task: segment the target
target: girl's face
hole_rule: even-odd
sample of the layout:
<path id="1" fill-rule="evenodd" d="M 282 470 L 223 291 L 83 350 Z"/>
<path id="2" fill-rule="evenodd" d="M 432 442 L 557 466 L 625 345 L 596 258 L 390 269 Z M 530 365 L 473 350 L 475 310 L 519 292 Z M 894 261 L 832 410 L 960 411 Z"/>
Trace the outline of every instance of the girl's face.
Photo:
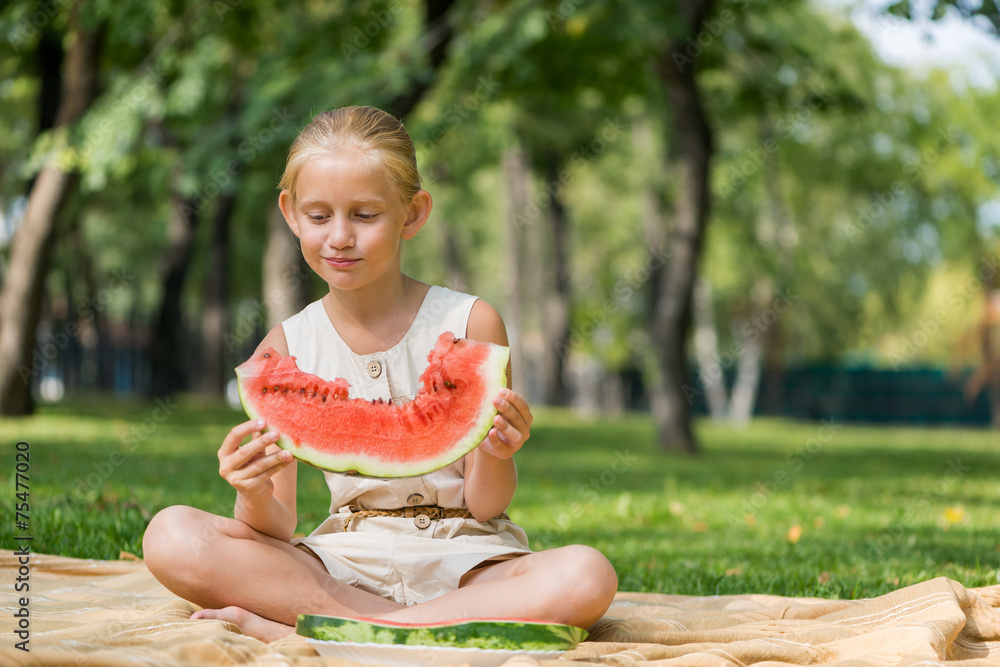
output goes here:
<path id="1" fill-rule="evenodd" d="M 308 265 L 334 289 L 352 290 L 396 279 L 400 273 L 400 245 L 402 240 L 414 237 L 430 213 L 430 195 L 423 190 L 410 202 L 404 202 L 382 172 L 366 173 L 355 156 L 346 156 L 314 158 L 301 167 L 296 184 L 296 200 L 292 202 L 287 191 L 282 192 L 279 199 L 281 209 L 293 233 L 299 238 L 303 255 Z"/>

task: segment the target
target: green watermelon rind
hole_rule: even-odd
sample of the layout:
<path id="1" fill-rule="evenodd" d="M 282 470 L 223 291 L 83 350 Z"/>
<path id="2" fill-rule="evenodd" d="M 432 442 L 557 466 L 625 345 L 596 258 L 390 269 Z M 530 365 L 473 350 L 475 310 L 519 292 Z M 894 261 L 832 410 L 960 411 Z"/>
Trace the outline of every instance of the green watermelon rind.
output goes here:
<path id="1" fill-rule="evenodd" d="M 441 647 L 473 648 L 491 650 L 549 651 L 556 650 L 571 650 L 589 635 L 586 630 L 573 626 L 527 620 L 479 619 L 450 623 L 420 625 L 384 623 L 332 616 L 302 614 L 297 617 L 296 633 L 305 637 L 325 641 Z"/>
<path id="2" fill-rule="evenodd" d="M 282 448 L 291 452 L 297 459 L 322 470 L 376 478 L 394 478 L 418 476 L 440 469 L 456 461 L 479 445 L 491 429 L 497 411 L 493 405 L 493 400 L 500 389 L 506 387 L 506 370 L 509 357 L 509 347 L 492 344 L 488 356 L 480 365 L 478 370 L 483 373 L 485 386 L 496 389 L 484 395 L 479 411 L 480 419 L 476 426 L 469 430 L 464 438 L 436 459 L 425 459 L 418 462 L 398 463 L 383 460 L 375 461 L 367 457 L 335 456 L 296 444 L 292 438 L 281 435 L 276 444 Z M 261 418 L 259 414 L 245 396 L 242 383 L 237 382 L 240 400 L 250 420 Z"/>

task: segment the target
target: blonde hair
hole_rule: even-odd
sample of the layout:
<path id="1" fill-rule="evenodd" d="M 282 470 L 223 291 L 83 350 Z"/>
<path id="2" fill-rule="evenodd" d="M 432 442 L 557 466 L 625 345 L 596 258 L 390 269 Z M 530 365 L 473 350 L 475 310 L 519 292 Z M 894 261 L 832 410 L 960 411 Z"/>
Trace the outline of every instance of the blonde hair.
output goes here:
<path id="1" fill-rule="evenodd" d="M 382 110 L 368 106 L 352 106 L 319 113 L 299 134 L 290 147 L 285 169 L 278 186 L 289 193 L 291 200 L 295 201 L 295 186 L 302 167 L 310 160 L 323 157 L 334 157 L 349 151 L 359 158 L 370 174 L 380 170 L 405 202 L 410 202 L 421 188 L 414 147 L 411 137 L 400 121 Z"/>

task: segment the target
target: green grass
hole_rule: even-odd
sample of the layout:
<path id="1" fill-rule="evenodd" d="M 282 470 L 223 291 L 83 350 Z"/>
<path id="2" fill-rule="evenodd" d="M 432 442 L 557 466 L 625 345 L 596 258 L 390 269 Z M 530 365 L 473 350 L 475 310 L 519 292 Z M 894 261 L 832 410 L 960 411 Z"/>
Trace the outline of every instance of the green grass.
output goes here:
<path id="1" fill-rule="evenodd" d="M 656 451 L 651 421 L 644 415 L 589 419 L 565 412 L 538 410 L 532 439 L 519 455 L 520 485 L 510 513 L 528 532 L 535 550 L 580 542 L 602 550 L 618 569 L 621 590 L 704 595 L 748 592 L 821 597 L 870 597 L 932 577 L 947 576 L 971 587 L 1000 582 L 1000 513 L 997 509 L 1000 435 L 987 431 L 847 426 L 760 420 L 741 431 L 700 421 L 697 430 L 705 451 L 700 457 L 669 456 Z M 94 400 L 44 408 L 37 417 L 0 422 L 0 487 L 4 494 L 0 540 L 9 549 L 14 528 L 14 442 L 31 442 L 30 531 L 33 551 L 96 558 L 117 558 L 122 550 L 141 555 L 141 536 L 150 517 L 164 506 L 181 503 L 230 514 L 234 491 L 218 476 L 216 451 L 228 429 L 243 419 L 242 414 L 197 398 L 164 405 Z M 299 532 L 309 532 L 326 516 L 329 497 L 320 472 L 304 466 L 299 474 Z"/>

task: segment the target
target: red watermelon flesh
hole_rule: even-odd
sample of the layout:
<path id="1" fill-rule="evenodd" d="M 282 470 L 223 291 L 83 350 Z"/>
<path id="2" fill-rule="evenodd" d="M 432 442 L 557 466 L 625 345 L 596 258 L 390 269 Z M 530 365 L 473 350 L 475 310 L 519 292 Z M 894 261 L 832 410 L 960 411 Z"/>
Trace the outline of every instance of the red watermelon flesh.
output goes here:
<path id="1" fill-rule="evenodd" d="M 342 378 L 331 381 L 300 371 L 293 357 L 284 357 L 269 347 L 236 368 L 241 400 L 249 416 L 266 420 L 267 428 L 281 433 L 278 444 L 301 460 L 322 469 L 374 477 L 404 477 L 425 474 L 456 461 L 477 446 L 488 433 L 496 410 L 492 402 L 506 383 L 508 347 L 456 338 L 450 332 L 442 334 L 428 357 L 428 365 L 420 378 L 420 389 L 413 401 L 401 404 L 349 397 L 350 384 Z"/>

